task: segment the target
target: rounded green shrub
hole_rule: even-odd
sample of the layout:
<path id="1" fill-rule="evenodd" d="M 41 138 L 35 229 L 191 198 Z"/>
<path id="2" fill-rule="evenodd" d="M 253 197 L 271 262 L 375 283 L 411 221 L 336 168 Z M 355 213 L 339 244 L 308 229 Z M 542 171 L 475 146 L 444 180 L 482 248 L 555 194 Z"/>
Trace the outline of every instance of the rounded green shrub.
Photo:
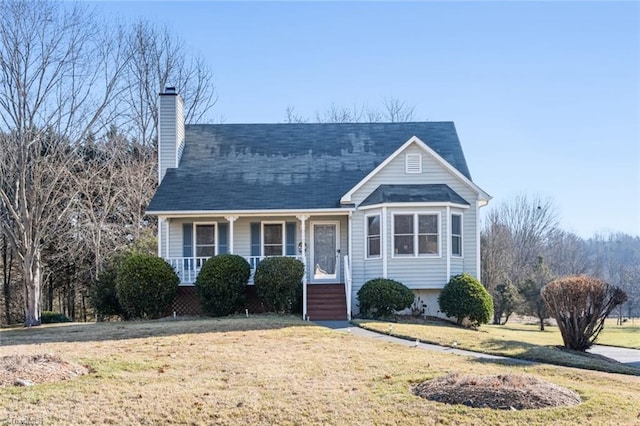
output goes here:
<path id="1" fill-rule="evenodd" d="M 258 297 L 265 305 L 266 309 L 279 313 L 291 313 L 301 306 L 302 294 L 302 280 L 304 272 L 304 266 L 302 262 L 293 258 L 287 257 L 269 257 L 261 260 L 255 272 L 254 279 Z"/>
<path id="2" fill-rule="evenodd" d="M 482 324 L 488 323 L 493 314 L 493 302 L 490 295 L 481 283 L 474 277 L 466 273 L 453 276 L 443 289 L 438 298 L 438 302 L 440 307 L 440 311 L 450 317 L 456 318 L 458 325 L 462 325 L 466 318 L 472 326 L 476 327 Z"/>
<path id="3" fill-rule="evenodd" d="M 177 291 L 179 279 L 172 267 L 165 261 L 158 257 L 140 253 L 131 253 L 124 258 L 117 269 L 116 283 L 117 299 L 130 318 L 157 318 L 162 316 L 175 298 Z"/>
<path id="4" fill-rule="evenodd" d="M 374 318 L 382 318 L 391 316 L 394 312 L 408 308 L 414 302 L 414 294 L 411 290 L 401 283 L 394 280 L 381 278 L 376 278 L 366 282 L 358 292 L 358 297 L 361 316 L 371 316 Z"/>
<path id="5" fill-rule="evenodd" d="M 250 276 L 250 265 L 243 257 L 231 254 L 223 254 L 212 257 L 205 262 L 196 278 L 195 287 L 203 309 L 206 314 L 213 316 L 227 316 L 243 306 L 245 294 L 245 288 Z"/>
<path id="6" fill-rule="evenodd" d="M 61 323 L 70 322 L 72 320 L 65 315 L 61 313 L 49 311 L 44 311 L 41 315 L 41 324 Z"/>

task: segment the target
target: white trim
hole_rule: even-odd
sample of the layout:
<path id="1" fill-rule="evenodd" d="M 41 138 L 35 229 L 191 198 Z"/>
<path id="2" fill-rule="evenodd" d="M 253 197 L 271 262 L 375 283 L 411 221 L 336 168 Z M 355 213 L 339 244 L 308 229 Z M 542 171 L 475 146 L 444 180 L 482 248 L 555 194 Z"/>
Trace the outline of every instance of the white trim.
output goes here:
<path id="1" fill-rule="evenodd" d="M 217 221 L 207 221 L 205 222 L 193 222 L 192 237 L 192 253 L 194 258 L 201 257 L 207 257 L 205 256 L 197 256 L 196 250 L 197 248 L 197 226 L 204 225 L 204 226 L 209 225 L 214 225 L 214 255 L 218 255 L 219 245 L 219 229 Z"/>
<path id="2" fill-rule="evenodd" d="M 450 207 L 447 205 L 446 212 L 447 222 L 448 226 L 447 227 L 448 231 L 446 233 L 448 240 L 446 254 L 446 279 L 447 283 L 450 279 L 451 275 L 451 238 L 452 240 L 451 234 L 452 224 Z"/>
<path id="3" fill-rule="evenodd" d="M 364 214 L 364 260 L 379 260 L 382 256 L 382 216 L 380 212 L 368 214 Z M 380 254 L 376 256 L 369 256 L 368 250 L 369 248 L 369 244 L 368 237 L 369 239 L 368 228 L 368 219 L 375 216 L 379 216 L 379 223 L 380 229 L 379 240 L 380 238 L 379 248 Z"/>
<path id="4" fill-rule="evenodd" d="M 382 219 L 381 223 L 382 231 L 382 277 L 386 279 L 388 276 L 388 260 L 389 256 L 387 246 L 388 248 L 388 231 L 387 227 L 388 215 L 388 210 L 386 206 L 382 206 Z"/>
<path id="5" fill-rule="evenodd" d="M 163 221 L 163 225 L 166 229 L 165 244 L 166 256 L 170 258 L 170 228 L 171 230 L 170 223 L 170 218 L 168 218 Z"/>
<path id="6" fill-rule="evenodd" d="M 471 205 L 466 205 L 458 204 L 450 202 L 412 202 L 408 203 L 400 202 L 396 202 L 392 203 L 382 203 L 373 205 L 361 206 L 357 207 L 357 210 L 364 210 L 377 209 L 383 207 L 398 208 L 402 207 L 411 208 L 429 208 L 446 207 L 450 207 L 464 209 L 469 209 Z"/>
<path id="7" fill-rule="evenodd" d="M 347 204 L 353 203 L 351 199 L 352 195 L 377 174 L 410 145 L 414 143 L 432 157 L 463 183 L 477 193 L 481 200 L 488 202 L 492 197 L 445 160 L 431 148 L 416 136 L 413 136 L 375 168 L 364 178 L 359 182 L 345 194 L 341 198 L 340 203 Z"/>
<path id="8" fill-rule="evenodd" d="M 479 212 L 480 204 L 479 202 L 476 202 L 476 209 L 475 207 L 476 219 L 475 217 L 476 225 L 476 279 L 481 280 L 481 233 Z"/>
<path id="9" fill-rule="evenodd" d="M 340 258 L 339 254 L 340 246 L 340 221 L 329 221 L 322 220 L 318 221 L 310 221 L 310 251 L 309 249 L 311 263 L 310 278 L 315 282 L 323 282 L 340 280 Z M 335 225 L 336 234 L 335 237 L 335 257 L 336 255 L 335 273 L 331 276 L 324 278 L 315 278 L 315 267 L 314 250 L 315 246 L 314 242 L 315 234 L 315 225 Z"/>
<path id="10" fill-rule="evenodd" d="M 158 237 L 157 249 L 158 257 L 163 257 L 162 254 L 162 241 L 163 243 L 162 236 L 162 225 L 165 219 L 160 219 L 159 217 L 158 223 L 158 227 L 157 231 Z M 167 257 L 169 257 L 167 252 Z"/>
<path id="11" fill-rule="evenodd" d="M 173 217 L 177 218 L 184 217 L 211 216 L 240 215 L 244 217 L 257 217 L 280 216 L 310 215 L 312 213 L 316 214 L 321 213 L 327 215 L 345 215 L 355 210 L 355 208 L 341 208 L 339 209 L 311 209 L 301 210 L 295 209 L 273 210 L 274 211 L 266 210 L 223 210 L 209 210 L 187 211 L 146 211 L 145 213 L 149 215 L 154 215 L 160 217 Z"/>
<path id="12" fill-rule="evenodd" d="M 423 169 L 422 168 L 422 153 L 405 153 L 405 174 L 421 174 Z M 417 164 L 415 162 L 417 158 Z M 413 168 L 417 166 L 417 168 Z"/>
<path id="13" fill-rule="evenodd" d="M 441 211 L 414 211 L 408 212 L 396 211 L 391 213 L 392 218 L 391 223 L 392 228 L 391 233 L 391 258 L 405 259 L 408 258 L 442 258 L 442 232 Z M 428 216 L 433 215 L 437 216 L 438 242 L 438 254 L 419 254 L 419 221 L 418 216 Z M 413 236 L 413 255 L 403 254 L 395 254 L 395 216 L 398 215 L 413 216 L 413 223 L 414 227 Z"/>
<path id="14" fill-rule="evenodd" d="M 239 218 L 236 216 L 225 216 L 225 219 L 228 221 L 229 225 L 228 244 L 228 253 L 233 254 L 234 254 L 234 222 Z"/>
<path id="15" fill-rule="evenodd" d="M 464 259 L 464 220 L 463 213 L 456 212 L 452 212 L 449 214 L 450 220 L 450 224 L 449 228 L 450 236 L 450 242 L 451 248 L 449 251 L 452 257 L 454 257 L 457 259 Z M 453 251 L 453 221 L 452 216 L 460 216 L 460 254 L 454 254 Z"/>
<path id="16" fill-rule="evenodd" d="M 282 253 L 278 256 L 284 256 L 286 252 L 286 225 L 285 221 L 261 221 L 261 245 L 260 252 L 262 257 L 266 256 L 264 252 L 264 236 L 265 234 L 264 229 L 264 225 L 269 225 L 278 224 L 282 226 Z"/>
<path id="17" fill-rule="evenodd" d="M 303 305 L 302 320 L 308 320 L 307 297 L 307 275 L 308 271 L 306 253 L 306 222 L 310 217 L 306 215 L 299 215 L 295 217 L 300 221 L 301 225 L 301 235 L 302 249 L 301 253 L 303 265 L 303 271 L 304 271 L 302 280 L 303 288 Z"/>

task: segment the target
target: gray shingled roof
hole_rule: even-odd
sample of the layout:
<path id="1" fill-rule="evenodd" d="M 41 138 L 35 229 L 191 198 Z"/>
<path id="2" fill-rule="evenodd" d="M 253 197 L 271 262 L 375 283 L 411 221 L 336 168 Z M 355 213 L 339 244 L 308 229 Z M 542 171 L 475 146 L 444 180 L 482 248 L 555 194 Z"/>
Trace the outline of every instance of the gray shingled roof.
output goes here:
<path id="1" fill-rule="evenodd" d="M 269 210 L 336 208 L 340 207 L 340 198 L 403 144 L 413 136 L 417 136 L 466 177 L 471 179 L 453 122 L 422 122 L 418 123 L 352 123 L 187 125 L 185 129 L 185 147 L 179 168 L 168 170 L 147 210 L 151 212 L 194 211 Z"/>
<path id="2" fill-rule="evenodd" d="M 465 205 L 470 205 L 467 201 L 445 184 L 409 184 L 405 185 L 380 185 L 360 204 L 361 206 L 374 205 L 384 203 L 409 202 L 448 202 Z"/>

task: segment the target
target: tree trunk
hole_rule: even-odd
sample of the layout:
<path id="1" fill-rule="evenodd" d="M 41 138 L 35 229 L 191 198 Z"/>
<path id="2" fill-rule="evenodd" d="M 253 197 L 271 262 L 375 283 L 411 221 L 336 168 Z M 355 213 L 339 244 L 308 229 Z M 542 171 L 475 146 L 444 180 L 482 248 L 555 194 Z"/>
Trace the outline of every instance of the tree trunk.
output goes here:
<path id="1" fill-rule="evenodd" d="M 41 324 L 40 316 L 41 270 L 39 254 L 29 256 L 25 256 L 23 278 L 25 294 L 25 321 L 24 323 L 25 327 L 37 326 Z"/>
<path id="2" fill-rule="evenodd" d="M 544 318 L 539 318 L 540 327 L 540 331 L 545 331 Z"/>
<path id="3" fill-rule="evenodd" d="M 10 311 L 11 307 L 11 275 L 13 263 L 13 251 L 12 247 L 8 245 L 8 241 L 4 237 L 2 247 L 3 275 L 3 290 L 5 310 L 6 325 L 11 324 L 11 315 Z"/>

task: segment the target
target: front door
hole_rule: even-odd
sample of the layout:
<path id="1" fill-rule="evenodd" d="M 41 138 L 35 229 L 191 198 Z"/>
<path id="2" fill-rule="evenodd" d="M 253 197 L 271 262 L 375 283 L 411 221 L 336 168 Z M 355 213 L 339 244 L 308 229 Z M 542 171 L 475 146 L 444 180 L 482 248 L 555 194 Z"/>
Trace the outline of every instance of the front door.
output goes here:
<path id="1" fill-rule="evenodd" d="M 313 282 L 337 282 L 338 278 L 340 265 L 339 250 L 339 222 L 313 222 L 311 228 L 311 265 L 311 274 Z"/>

